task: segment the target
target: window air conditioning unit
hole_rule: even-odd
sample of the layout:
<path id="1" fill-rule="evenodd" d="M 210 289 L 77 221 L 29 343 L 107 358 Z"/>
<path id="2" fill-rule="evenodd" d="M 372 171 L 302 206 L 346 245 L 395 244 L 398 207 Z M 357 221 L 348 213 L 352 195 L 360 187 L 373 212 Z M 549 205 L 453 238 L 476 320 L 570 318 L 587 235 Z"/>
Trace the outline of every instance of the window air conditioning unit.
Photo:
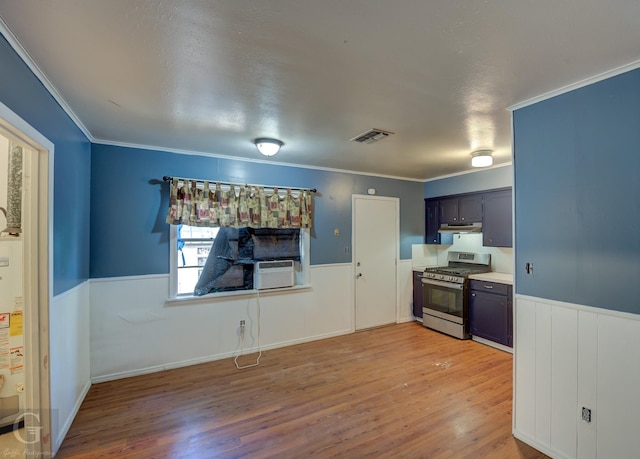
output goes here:
<path id="1" fill-rule="evenodd" d="M 294 285 L 294 260 L 282 260 L 280 261 L 260 261 L 255 264 L 254 273 L 254 289 L 262 290 L 267 289 L 289 287 Z"/>

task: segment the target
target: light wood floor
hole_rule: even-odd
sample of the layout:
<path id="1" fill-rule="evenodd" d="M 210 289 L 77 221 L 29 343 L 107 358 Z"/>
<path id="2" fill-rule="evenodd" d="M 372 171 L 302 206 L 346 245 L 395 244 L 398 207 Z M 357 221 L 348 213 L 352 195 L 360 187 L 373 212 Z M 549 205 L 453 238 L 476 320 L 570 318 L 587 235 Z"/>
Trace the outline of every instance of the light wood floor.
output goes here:
<path id="1" fill-rule="evenodd" d="M 428 330 L 416 323 L 404 323 L 265 352 L 258 367 L 237 371 L 231 359 L 95 385 L 91 389 L 59 452 L 58 458 L 281 458 L 332 457 L 355 458 L 369 457 L 430 458 L 546 458 L 542 454 L 512 437 L 512 355 L 472 341 L 462 341 Z"/>

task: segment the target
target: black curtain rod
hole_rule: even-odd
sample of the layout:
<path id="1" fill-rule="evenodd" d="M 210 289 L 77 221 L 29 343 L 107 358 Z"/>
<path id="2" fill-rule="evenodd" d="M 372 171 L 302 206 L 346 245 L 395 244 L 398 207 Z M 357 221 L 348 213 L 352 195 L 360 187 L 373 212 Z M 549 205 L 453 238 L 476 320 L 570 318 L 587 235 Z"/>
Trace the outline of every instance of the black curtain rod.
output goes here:
<path id="1" fill-rule="evenodd" d="M 311 189 L 302 188 L 283 186 L 282 187 L 278 186 L 254 185 L 248 184 L 236 183 L 220 181 L 213 181 L 209 180 L 210 184 L 219 183 L 227 185 L 246 186 L 254 186 L 273 189 L 289 189 L 297 191 L 301 191 L 305 190 L 309 191 L 313 193 L 318 193 L 316 188 Z M 167 176 L 163 176 L 163 181 L 170 181 L 175 177 Z M 189 180 L 203 183 L 207 180 L 193 179 L 181 179 L 184 180 Z"/>

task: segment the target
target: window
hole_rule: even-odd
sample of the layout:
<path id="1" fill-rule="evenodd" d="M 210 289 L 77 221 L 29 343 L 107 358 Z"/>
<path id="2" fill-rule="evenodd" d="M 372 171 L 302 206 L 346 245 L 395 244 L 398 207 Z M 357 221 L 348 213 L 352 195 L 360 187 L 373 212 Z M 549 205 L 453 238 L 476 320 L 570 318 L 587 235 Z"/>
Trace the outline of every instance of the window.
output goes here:
<path id="1" fill-rule="evenodd" d="M 212 245 L 218 232 L 219 228 L 202 227 L 198 227 L 183 225 L 177 225 L 176 232 L 176 243 L 174 246 L 177 251 L 177 295 L 192 294 L 195 286 L 202 272 L 202 268 L 205 264 Z"/>
<path id="2" fill-rule="evenodd" d="M 254 290 L 253 280 L 254 268 L 256 261 L 275 260 L 294 260 L 295 285 L 308 285 L 309 253 L 309 231 L 305 229 L 285 229 L 221 228 L 199 227 L 183 225 L 171 225 L 171 298 L 199 296 L 214 293 L 248 290 Z"/>

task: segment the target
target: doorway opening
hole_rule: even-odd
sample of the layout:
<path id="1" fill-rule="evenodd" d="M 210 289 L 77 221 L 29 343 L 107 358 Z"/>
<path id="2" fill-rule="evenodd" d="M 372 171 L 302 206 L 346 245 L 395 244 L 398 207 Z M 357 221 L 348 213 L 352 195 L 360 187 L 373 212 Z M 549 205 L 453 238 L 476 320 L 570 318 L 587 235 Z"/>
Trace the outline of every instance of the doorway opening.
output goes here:
<path id="1" fill-rule="evenodd" d="M 23 452 L 23 457 L 39 456 L 50 457 L 52 452 L 49 374 L 49 306 L 51 299 L 51 221 L 50 217 L 51 199 L 53 144 L 0 102 L 0 190 L 0 205 L 4 210 L 0 215 L 0 294 L 0 429 L 7 432 L 0 439 L 1 451 Z"/>

